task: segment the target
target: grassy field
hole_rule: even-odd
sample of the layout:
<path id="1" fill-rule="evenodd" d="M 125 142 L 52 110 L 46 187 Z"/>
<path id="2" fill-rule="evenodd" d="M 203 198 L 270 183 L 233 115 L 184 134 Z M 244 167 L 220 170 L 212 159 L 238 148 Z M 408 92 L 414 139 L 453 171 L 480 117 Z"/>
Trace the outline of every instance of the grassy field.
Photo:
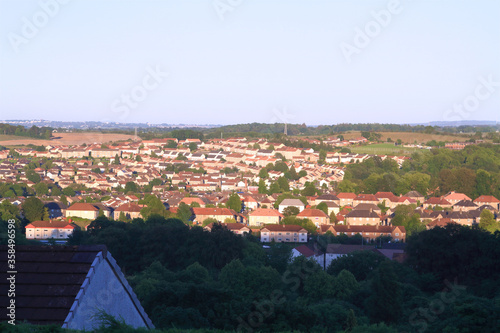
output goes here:
<path id="1" fill-rule="evenodd" d="M 425 149 L 414 148 L 408 147 L 396 146 L 392 143 L 384 143 L 380 144 L 374 144 L 363 146 L 358 146 L 348 147 L 353 153 L 385 155 L 409 156 L 415 152 L 428 153 L 429 151 Z"/>
<path id="2" fill-rule="evenodd" d="M 0 135 L 0 144 L 8 147 L 32 144 L 37 145 L 80 145 L 84 143 L 89 144 L 97 143 L 97 144 L 123 140 L 134 139 L 134 135 L 117 134 L 111 133 L 87 132 L 81 133 L 54 133 L 52 139 L 48 140 L 30 138 L 26 137 L 9 135 Z"/>
<path id="3" fill-rule="evenodd" d="M 456 140 L 457 141 L 465 141 L 471 137 L 465 135 L 433 134 L 420 133 L 406 132 L 376 132 L 381 134 L 381 141 L 387 141 L 387 138 L 390 138 L 394 141 L 401 139 L 403 143 L 415 143 L 416 140 L 419 144 L 434 140 L 439 141 L 447 141 L 451 142 Z M 347 132 L 342 134 L 346 140 L 352 139 L 357 137 L 361 137 L 361 132 L 357 131 Z"/>

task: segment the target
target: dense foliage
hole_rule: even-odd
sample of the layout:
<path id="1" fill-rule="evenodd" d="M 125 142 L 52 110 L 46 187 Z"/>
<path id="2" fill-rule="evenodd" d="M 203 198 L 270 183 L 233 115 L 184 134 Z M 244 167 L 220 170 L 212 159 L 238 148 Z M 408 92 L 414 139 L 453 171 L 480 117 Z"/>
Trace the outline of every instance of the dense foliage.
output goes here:
<path id="1" fill-rule="evenodd" d="M 339 332 L 392 332 L 401 331 L 414 332 L 461 331 L 465 326 L 472 331 L 494 332 L 500 323 L 499 300 L 500 256 L 496 249 L 500 248 L 500 233 L 492 234 L 476 228 L 454 226 L 419 232 L 408 239 L 407 264 L 401 264 L 387 259 L 378 253 L 367 251 L 356 252 L 338 259 L 324 272 L 315 261 L 301 257 L 291 260 L 291 244 L 272 244 L 267 250 L 252 236 L 240 237 L 215 224 L 210 233 L 198 227 L 188 228 L 182 221 L 153 215 L 145 221 L 137 218 L 130 223 L 111 222 L 102 216 L 91 224 L 88 232 L 75 232 L 70 244 L 106 244 L 122 268 L 150 317 L 158 328 L 234 330 L 272 332 L 288 331 Z"/>
<path id="2" fill-rule="evenodd" d="M 454 151 L 447 149 L 433 149 L 430 154 L 416 153 L 399 168 L 396 162 L 390 159 L 382 159 L 378 157 L 373 157 L 361 163 L 349 164 L 346 170 L 344 179 L 338 186 L 338 191 L 351 191 L 369 193 L 373 194 L 379 191 L 393 192 L 397 195 L 404 194 L 414 189 L 424 195 L 442 195 L 452 190 L 475 198 L 481 195 L 492 195 L 500 198 L 500 145 L 483 144 L 467 146 L 464 150 Z"/>
<path id="3" fill-rule="evenodd" d="M 9 135 L 24 136 L 32 138 L 45 139 L 50 139 L 52 132 L 52 128 L 46 127 L 41 127 L 33 126 L 28 129 L 21 125 L 15 126 L 8 124 L 4 123 L 0 123 L 0 134 Z"/>

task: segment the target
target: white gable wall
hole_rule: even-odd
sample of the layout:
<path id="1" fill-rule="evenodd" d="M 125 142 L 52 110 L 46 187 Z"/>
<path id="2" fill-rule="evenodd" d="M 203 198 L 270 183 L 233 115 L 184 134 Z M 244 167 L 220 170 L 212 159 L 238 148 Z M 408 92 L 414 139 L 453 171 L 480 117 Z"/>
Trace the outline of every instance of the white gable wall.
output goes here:
<path id="1" fill-rule="evenodd" d="M 100 309 L 118 319 L 124 318 L 125 323 L 134 327 L 154 327 L 150 321 L 115 261 L 108 251 L 107 258 L 103 258 L 101 253 L 97 256 L 87 277 L 81 288 L 79 293 L 63 326 L 65 328 L 84 330 L 90 330 L 99 326 L 100 322 L 95 316 Z"/>

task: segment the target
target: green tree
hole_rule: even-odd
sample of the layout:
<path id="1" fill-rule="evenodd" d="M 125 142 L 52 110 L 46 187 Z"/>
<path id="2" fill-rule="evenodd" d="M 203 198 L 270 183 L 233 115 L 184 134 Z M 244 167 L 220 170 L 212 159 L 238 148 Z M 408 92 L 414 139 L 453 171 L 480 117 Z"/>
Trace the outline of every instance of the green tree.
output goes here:
<path id="1" fill-rule="evenodd" d="M 302 195 L 305 196 L 314 196 L 317 192 L 317 190 L 314 184 L 312 183 L 306 183 L 305 187 L 304 188 L 301 192 Z"/>
<path id="2" fill-rule="evenodd" d="M 153 215 L 158 215 L 163 217 L 167 217 L 168 213 L 165 206 L 161 200 L 155 195 L 149 194 L 144 197 L 144 202 L 146 206 L 142 208 L 140 212 L 143 217 L 147 219 L 149 217 Z"/>
<path id="3" fill-rule="evenodd" d="M 124 222 L 127 220 L 127 219 L 124 212 L 122 210 L 119 215 L 119 216 L 118 220 Z"/>
<path id="4" fill-rule="evenodd" d="M 189 144 L 189 148 L 191 152 L 197 150 L 198 147 L 196 143 L 192 142 Z"/>
<path id="5" fill-rule="evenodd" d="M 65 205 L 68 206 L 68 202 L 67 198 L 63 193 L 63 196 L 62 194 L 60 198 L 61 202 Z"/>
<path id="6" fill-rule="evenodd" d="M 337 216 L 334 211 L 332 211 L 329 216 L 330 218 L 330 223 L 335 224 L 339 223 L 338 222 L 338 220 Z"/>
<path id="7" fill-rule="evenodd" d="M 288 181 L 285 177 L 282 176 L 277 179 L 277 182 L 281 190 L 281 192 L 286 192 L 290 191 L 290 189 Z"/>
<path id="8" fill-rule="evenodd" d="M 67 196 L 71 197 L 75 196 L 75 192 L 73 188 L 69 187 L 67 187 L 62 190 L 64 191 L 62 191 L 65 196 Z"/>
<path id="9" fill-rule="evenodd" d="M 370 316 L 374 322 L 381 322 L 390 323 L 395 322 L 398 320 L 402 310 L 401 301 L 401 289 L 399 284 L 391 262 L 387 261 L 381 263 L 372 282 L 372 294 L 368 300 L 368 308 Z"/>
<path id="10" fill-rule="evenodd" d="M 267 192 L 267 187 L 263 179 L 260 179 L 259 181 L 258 188 L 258 192 L 261 194 L 266 194 Z"/>
<path id="11" fill-rule="evenodd" d="M 136 193 L 140 192 L 139 188 L 135 182 L 130 181 L 128 182 L 127 182 L 124 189 L 125 193 L 131 192 Z"/>
<path id="12" fill-rule="evenodd" d="M 192 213 L 191 209 L 188 205 L 183 202 L 181 202 L 178 207 L 177 214 L 178 218 L 183 222 L 187 224 L 188 223 L 189 223 Z"/>
<path id="13" fill-rule="evenodd" d="M 262 168 L 259 172 L 259 178 L 264 179 L 268 178 L 269 176 L 268 172 L 266 168 Z"/>
<path id="14" fill-rule="evenodd" d="M 277 182 L 273 182 L 272 184 L 271 182 L 271 185 L 269 189 L 269 193 L 271 194 L 276 193 L 280 193 L 282 192 L 281 188 Z"/>
<path id="15" fill-rule="evenodd" d="M 326 203 L 324 202 L 319 203 L 316 207 L 318 209 L 322 211 L 326 214 L 328 215 L 328 207 Z"/>
<path id="16" fill-rule="evenodd" d="M 40 182 L 41 180 L 40 176 L 34 171 L 32 170 L 30 170 L 26 172 L 26 176 L 28 180 L 36 184 Z"/>
<path id="17" fill-rule="evenodd" d="M 334 288 L 335 296 L 340 299 L 344 300 L 348 300 L 353 294 L 357 292 L 359 288 L 359 284 L 354 276 L 350 271 L 343 269 L 337 276 Z"/>
<path id="18" fill-rule="evenodd" d="M 238 194 L 234 193 L 227 199 L 226 206 L 231 209 L 232 209 L 236 212 L 240 212 L 242 209 L 242 203 L 240 198 Z"/>
<path id="19" fill-rule="evenodd" d="M 298 208 L 294 206 L 287 206 L 283 211 L 283 215 L 286 217 L 291 216 L 295 216 L 299 214 L 300 212 L 299 208 Z"/>
<path id="20" fill-rule="evenodd" d="M 35 191 L 38 196 L 47 195 L 49 191 L 48 187 L 46 183 L 41 182 L 34 185 L 34 187 Z"/>
<path id="21" fill-rule="evenodd" d="M 23 214 L 28 221 L 30 222 L 42 220 L 44 215 L 44 206 L 43 202 L 39 199 L 35 197 L 30 197 L 26 199 L 22 205 L 22 208 Z"/>
<path id="22" fill-rule="evenodd" d="M 11 219 L 16 219 L 16 223 L 19 219 L 19 207 L 11 203 L 7 200 L 3 200 L 0 204 L 0 221 L 7 221 Z"/>
<path id="23" fill-rule="evenodd" d="M 494 215 L 491 211 L 487 209 L 483 209 L 483 210 L 480 215 L 480 218 L 479 227 L 485 230 L 487 230 L 493 233 L 494 232 L 499 229 L 499 223 L 495 221 L 495 219 Z"/>
<path id="24" fill-rule="evenodd" d="M 347 317 L 346 322 L 344 326 L 345 332 L 351 332 L 357 325 L 357 320 L 353 309 L 350 309 Z"/>
<path id="25" fill-rule="evenodd" d="M 120 159 L 118 155 L 119 154 L 116 154 L 114 160 L 113 164 L 118 165 L 120 165 Z"/>
<path id="26" fill-rule="evenodd" d="M 319 158 L 318 162 L 320 163 L 324 163 L 326 159 L 326 155 L 327 155 L 325 150 L 321 149 L 319 152 Z"/>
<path id="27" fill-rule="evenodd" d="M 204 227 L 212 223 L 214 224 L 218 223 L 218 220 L 214 218 L 207 218 L 203 221 L 202 226 Z"/>

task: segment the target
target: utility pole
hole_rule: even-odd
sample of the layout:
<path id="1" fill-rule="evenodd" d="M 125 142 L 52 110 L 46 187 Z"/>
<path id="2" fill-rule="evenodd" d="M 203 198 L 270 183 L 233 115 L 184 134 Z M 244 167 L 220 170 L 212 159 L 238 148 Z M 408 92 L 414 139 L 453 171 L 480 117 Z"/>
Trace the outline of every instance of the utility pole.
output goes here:
<path id="1" fill-rule="evenodd" d="M 284 135 L 287 135 L 287 123 L 283 124 L 285 125 L 284 130 Z"/>

